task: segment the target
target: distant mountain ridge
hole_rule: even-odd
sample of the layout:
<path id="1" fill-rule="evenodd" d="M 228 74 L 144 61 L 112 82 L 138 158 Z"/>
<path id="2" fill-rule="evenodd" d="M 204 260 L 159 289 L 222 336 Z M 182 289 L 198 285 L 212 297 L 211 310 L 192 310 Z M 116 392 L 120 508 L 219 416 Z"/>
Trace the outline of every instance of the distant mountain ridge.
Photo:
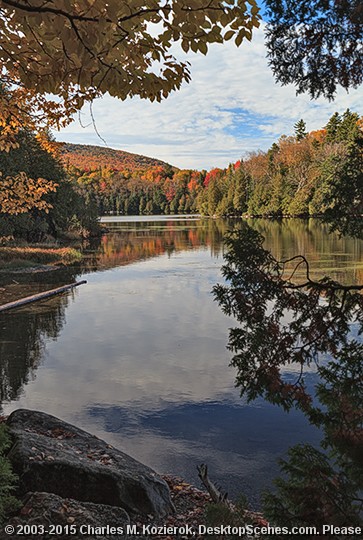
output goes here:
<path id="1" fill-rule="evenodd" d="M 66 143 L 62 143 L 61 148 L 61 158 L 66 166 L 72 165 L 84 171 L 96 170 L 100 168 L 108 168 L 119 171 L 133 171 L 138 170 L 143 171 L 155 167 L 171 167 L 175 170 L 178 169 L 163 161 L 153 158 L 120 150 L 93 145 Z"/>

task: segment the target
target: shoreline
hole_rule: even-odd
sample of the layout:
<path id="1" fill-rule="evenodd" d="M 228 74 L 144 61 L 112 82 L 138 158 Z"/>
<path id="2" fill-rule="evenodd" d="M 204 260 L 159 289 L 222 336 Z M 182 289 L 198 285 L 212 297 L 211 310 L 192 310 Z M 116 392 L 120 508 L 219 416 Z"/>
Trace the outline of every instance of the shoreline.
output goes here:
<path id="1" fill-rule="evenodd" d="M 98 445 L 105 445 L 109 453 L 101 456 L 101 468 L 106 472 L 105 481 L 113 461 L 113 452 L 121 452 L 111 445 L 83 430 L 44 413 L 19 409 L 8 416 L 0 416 L 0 424 L 7 425 L 12 444 L 6 455 L 19 469 L 19 443 L 23 449 L 22 437 L 35 437 L 29 444 L 29 448 L 34 457 L 26 458 L 27 452 L 22 454 L 25 460 L 19 470 L 14 471 L 19 475 L 16 487 L 18 497 L 21 502 L 20 507 L 8 515 L 7 522 L 16 528 L 24 527 L 29 523 L 35 523 L 39 526 L 45 525 L 52 511 L 57 507 L 55 522 L 62 520 L 66 523 L 78 526 L 82 523 L 81 509 L 92 501 L 92 496 L 87 499 L 53 493 L 48 486 L 40 485 L 35 472 L 45 466 L 49 475 L 62 465 L 62 457 L 53 452 L 58 446 L 63 453 L 63 448 L 76 449 L 76 455 L 83 454 L 78 466 L 87 468 L 86 458 L 91 458 L 92 466 L 100 467 L 95 459 L 99 452 Z M 166 531 L 182 531 L 187 526 L 196 531 L 202 526 L 212 526 L 217 523 L 225 525 L 237 525 L 252 524 L 264 527 L 267 523 L 262 514 L 239 508 L 229 501 L 216 504 L 213 494 L 192 484 L 173 474 L 159 474 L 127 455 L 122 454 L 136 464 L 141 470 L 151 474 L 150 481 L 158 483 L 157 477 L 164 482 L 169 490 L 171 506 L 167 513 L 159 513 L 141 512 L 120 503 L 105 507 L 111 503 L 98 501 L 98 509 L 104 507 L 108 511 L 126 512 L 130 523 L 139 530 L 148 529 L 155 540 L 167 537 L 169 540 L 180 537 L 180 533 L 174 534 Z M 77 439 L 78 435 L 87 437 L 87 455 L 82 453 L 82 443 Z M 34 483 L 29 483 L 29 468 L 34 470 Z M 48 441 L 42 452 L 37 448 L 41 440 Z M 20 423 L 14 425 L 14 415 L 20 418 Z M 28 482 L 24 484 L 24 477 L 28 477 Z M 39 417 L 44 422 L 39 424 Z M 197 534 L 196 538 L 204 537 Z M 69 487 L 73 482 L 71 477 Z M 24 423 L 24 414 L 27 418 Z M 26 485 L 29 489 L 23 490 Z M 64 458 L 69 459 L 65 453 Z"/>
<path id="2" fill-rule="evenodd" d="M 70 245 L 66 246 L 60 246 L 56 244 L 45 245 L 43 244 L 25 244 L 13 242 L 7 245 L 0 246 L 0 272 L 17 273 L 30 273 L 36 271 L 45 271 L 45 269 L 55 269 L 62 265 L 66 266 L 82 260 L 83 256 L 80 250 Z"/>

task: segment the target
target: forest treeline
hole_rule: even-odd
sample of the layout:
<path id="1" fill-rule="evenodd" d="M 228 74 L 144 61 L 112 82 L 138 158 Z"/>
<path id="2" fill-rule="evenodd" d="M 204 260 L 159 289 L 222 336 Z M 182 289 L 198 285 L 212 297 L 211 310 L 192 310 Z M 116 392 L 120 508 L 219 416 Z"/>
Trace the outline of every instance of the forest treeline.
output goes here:
<path id="1" fill-rule="evenodd" d="M 83 164 L 78 155 L 67 151 L 65 163 L 68 175 L 75 181 L 86 198 L 91 199 L 97 207 L 99 214 L 114 213 L 127 215 L 150 214 L 198 213 L 209 216 L 239 216 L 246 214 L 253 216 L 269 216 L 274 217 L 319 215 L 325 213 L 334 203 L 334 190 L 339 182 L 347 185 L 349 190 L 349 177 L 357 178 L 362 174 L 361 161 L 363 142 L 363 120 L 357 113 L 346 110 L 342 116 L 335 112 L 323 129 L 308 133 L 303 119 L 296 123 L 294 135 L 281 137 L 267 152 L 258 151 L 224 169 L 215 168 L 209 171 L 181 170 L 166 164 L 159 164 L 141 169 L 137 167 L 110 166 L 105 159 L 101 165 L 98 156 L 83 156 Z M 353 214 L 360 210 L 352 207 Z"/>
<path id="2" fill-rule="evenodd" d="M 24 129 L 17 135 L 17 147 L 0 153 L 1 190 L 0 195 L 0 237 L 23 238 L 31 242 L 40 242 L 48 237 L 57 238 L 65 232 L 84 235 L 96 234 L 98 229 L 97 216 L 110 213 L 128 215 L 178 214 L 199 213 L 206 216 L 267 216 L 271 217 L 324 215 L 341 213 L 343 222 L 339 224 L 342 231 L 354 215 L 360 216 L 363 212 L 363 119 L 356 113 L 348 110 L 342 115 L 334 114 L 323 129 L 307 133 L 303 119 L 296 123 L 294 135 L 281 137 L 267 152 L 255 152 L 224 169 L 215 168 L 209 171 L 182 170 L 160 161 L 110 149 L 56 143 L 48 133 L 38 137 L 30 130 Z"/>

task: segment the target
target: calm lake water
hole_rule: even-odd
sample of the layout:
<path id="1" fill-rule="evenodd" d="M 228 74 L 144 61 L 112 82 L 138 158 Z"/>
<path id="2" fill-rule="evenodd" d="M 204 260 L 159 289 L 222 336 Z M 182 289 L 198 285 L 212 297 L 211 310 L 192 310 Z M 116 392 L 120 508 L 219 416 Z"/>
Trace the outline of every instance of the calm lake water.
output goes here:
<path id="1" fill-rule="evenodd" d="M 295 411 L 288 414 L 260 400 L 247 405 L 234 387 L 234 369 L 229 367 L 230 355 L 226 348 L 228 329 L 234 322 L 222 314 L 211 293 L 212 285 L 222 281 L 220 270 L 223 260 L 223 234 L 239 222 L 234 221 L 162 216 L 134 218 L 105 218 L 109 233 L 103 237 L 99 246 L 89 252 L 82 266 L 46 273 L 0 276 L 0 303 L 70 282 L 81 277 L 89 282 L 70 293 L 0 315 L 0 414 L 7 414 L 20 407 L 41 410 L 60 417 L 99 436 L 160 472 L 177 474 L 198 485 L 196 466 L 203 462 L 208 464 L 211 478 L 217 481 L 234 497 L 243 491 L 255 505 L 261 490 L 270 487 L 278 471 L 276 460 L 285 455 L 288 447 L 299 442 L 318 444 L 320 436 L 317 430 L 308 425 L 304 417 Z M 280 259 L 303 253 L 311 262 L 314 277 L 328 274 L 347 283 L 363 281 L 363 242 L 328 234 L 327 228 L 317 221 L 289 220 L 278 222 L 256 220 L 250 223 L 266 237 L 265 245 Z M 313 383 L 315 375 L 311 373 L 309 377 Z"/>

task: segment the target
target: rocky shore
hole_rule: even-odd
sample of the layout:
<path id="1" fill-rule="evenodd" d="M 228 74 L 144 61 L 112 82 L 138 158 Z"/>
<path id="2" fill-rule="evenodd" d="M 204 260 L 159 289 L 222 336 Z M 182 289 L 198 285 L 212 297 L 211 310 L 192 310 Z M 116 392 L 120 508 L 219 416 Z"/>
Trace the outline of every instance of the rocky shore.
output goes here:
<path id="1" fill-rule="evenodd" d="M 46 540 L 57 538 L 117 540 L 134 537 L 133 532 L 137 531 L 137 538 L 146 537 L 151 530 L 153 538 L 166 536 L 157 532 L 171 528 L 183 532 L 184 525 L 196 526 L 203 521 L 205 507 L 210 501 L 209 495 L 176 477 L 162 476 L 129 456 L 98 438 L 53 416 L 41 412 L 19 409 L 11 414 L 6 421 L 13 443 L 8 455 L 14 471 L 19 478 L 18 495 L 22 502 L 21 510 L 6 523 L 14 528 L 16 533 L 22 531 L 25 538 L 42 538 Z M 3 529 L 0 533 L 0 540 L 10 537 Z"/>
<path id="2" fill-rule="evenodd" d="M 7 455 L 18 478 L 18 496 L 21 501 L 21 510 L 11 517 L 0 533 L 0 540 L 9 539 L 9 534 L 21 535 L 25 538 L 49 540 L 57 538 L 72 538 L 76 540 L 142 540 L 147 538 L 173 540 L 179 538 L 202 538 L 206 534 L 198 535 L 201 526 L 206 525 L 206 508 L 212 501 L 209 494 L 174 476 L 163 476 L 102 440 L 72 425 L 45 413 L 18 408 L 5 420 L 13 443 Z M 249 522 L 262 523 L 262 515 L 246 513 Z"/>

